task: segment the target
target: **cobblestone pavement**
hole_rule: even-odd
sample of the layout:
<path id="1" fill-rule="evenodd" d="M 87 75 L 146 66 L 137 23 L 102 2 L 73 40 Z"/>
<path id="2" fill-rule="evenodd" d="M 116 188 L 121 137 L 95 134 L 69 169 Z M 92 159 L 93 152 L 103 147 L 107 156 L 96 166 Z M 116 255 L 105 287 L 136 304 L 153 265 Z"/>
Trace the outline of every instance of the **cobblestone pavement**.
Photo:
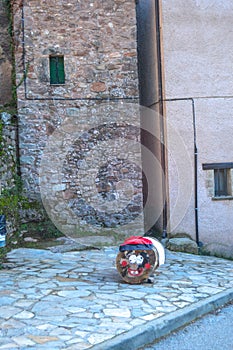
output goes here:
<path id="1" fill-rule="evenodd" d="M 205 301 L 226 291 L 232 291 L 233 285 L 233 261 L 203 256 L 198 256 L 182 253 L 166 252 L 166 263 L 157 269 L 155 273 L 155 280 L 153 284 L 129 285 L 122 280 L 115 267 L 115 259 L 118 252 L 118 247 L 112 247 L 95 250 L 55 253 L 49 250 L 30 249 L 22 248 L 11 251 L 8 255 L 8 261 L 0 272 L 0 349 L 30 349 L 69 350 L 96 349 L 107 350 L 111 348 L 108 344 L 120 335 L 125 335 L 133 330 L 150 325 L 154 320 L 161 321 L 168 315 L 175 315 L 184 311 L 189 307 Z M 137 349 L 129 344 L 125 349 Z M 116 349 L 124 349 L 119 345 Z"/>

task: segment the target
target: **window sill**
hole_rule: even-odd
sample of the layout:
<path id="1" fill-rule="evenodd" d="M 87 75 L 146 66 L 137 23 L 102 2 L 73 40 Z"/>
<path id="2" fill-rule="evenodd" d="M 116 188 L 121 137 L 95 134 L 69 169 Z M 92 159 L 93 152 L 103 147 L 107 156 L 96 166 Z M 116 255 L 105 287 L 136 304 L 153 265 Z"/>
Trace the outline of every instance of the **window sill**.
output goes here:
<path id="1" fill-rule="evenodd" d="M 223 200 L 233 200 L 233 196 L 219 196 L 217 197 L 212 197 L 212 200 L 216 201 Z"/>

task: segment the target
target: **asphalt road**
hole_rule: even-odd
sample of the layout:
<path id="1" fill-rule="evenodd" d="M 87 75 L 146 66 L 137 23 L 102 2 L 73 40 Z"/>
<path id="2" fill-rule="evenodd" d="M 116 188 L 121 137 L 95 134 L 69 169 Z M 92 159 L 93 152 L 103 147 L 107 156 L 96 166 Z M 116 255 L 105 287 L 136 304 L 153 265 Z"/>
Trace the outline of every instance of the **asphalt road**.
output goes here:
<path id="1" fill-rule="evenodd" d="M 222 309 L 218 310 L 214 313 L 209 314 L 201 319 L 194 322 L 178 331 L 173 333 L 157 342 L 152 345 L 142 348 L 144 350 L 233 350 L 233 302 L 231 304 Z"/>

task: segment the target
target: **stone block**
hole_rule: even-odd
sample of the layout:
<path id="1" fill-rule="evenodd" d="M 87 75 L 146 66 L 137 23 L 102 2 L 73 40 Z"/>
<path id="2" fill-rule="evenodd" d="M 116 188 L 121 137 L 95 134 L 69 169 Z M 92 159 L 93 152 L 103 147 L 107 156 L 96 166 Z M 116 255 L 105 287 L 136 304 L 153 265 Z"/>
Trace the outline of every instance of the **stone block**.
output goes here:
<path id="1" fill-rule="evenodd" d="M 175 238 L 170 238 L 167 244 L 167 248 L 172 251 L 177 251 L 189 253 L 194 254 L 198 254 L 198 246 L 196 242 L 191 239 L 187 237 L 179 237 Z"/>

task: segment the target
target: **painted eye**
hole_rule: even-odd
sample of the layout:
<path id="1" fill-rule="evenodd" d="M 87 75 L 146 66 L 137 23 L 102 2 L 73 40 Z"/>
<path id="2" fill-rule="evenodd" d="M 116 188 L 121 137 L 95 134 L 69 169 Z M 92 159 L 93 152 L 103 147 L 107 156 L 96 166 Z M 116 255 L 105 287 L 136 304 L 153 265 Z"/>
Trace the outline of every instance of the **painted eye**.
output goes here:
<path id="1" fill-rule="evenodd" d="M 144 260 L 143 256 L 139 255 L 136 257 L 137 264 L 142 264 L 143 260 Z"/>
<path id="2" fill-rule="evenodd" d="M 137 259 L 136 254 L 135 256 L 134 254 L 129 257 L 129 261 L 132 265 L 133 264 L 137 262 Z"/>

